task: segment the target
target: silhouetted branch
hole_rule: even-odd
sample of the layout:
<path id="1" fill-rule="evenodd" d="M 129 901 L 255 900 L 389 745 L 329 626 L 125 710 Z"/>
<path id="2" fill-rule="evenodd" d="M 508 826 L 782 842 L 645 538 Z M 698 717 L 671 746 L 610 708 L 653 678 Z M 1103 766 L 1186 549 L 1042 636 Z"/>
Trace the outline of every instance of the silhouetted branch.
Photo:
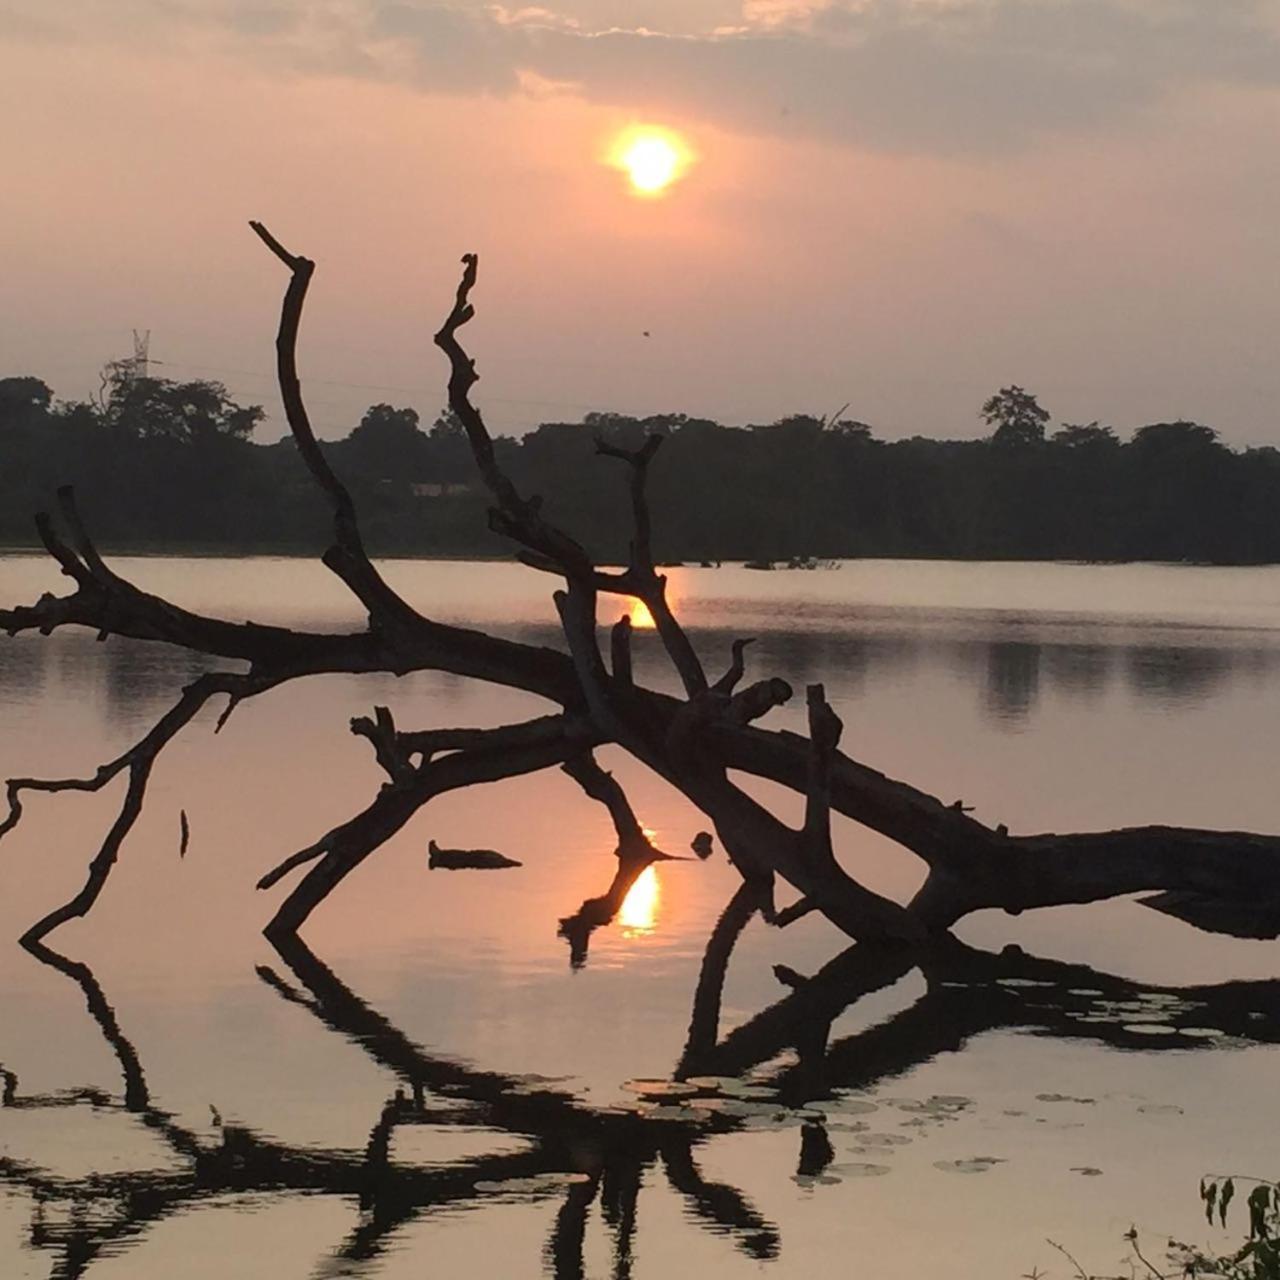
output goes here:
<path id="1" fill-rule="evenodd" d="M 320 903 L 352 871 L 405 825 L 429 800 L 448 791 L 536 771 L 564 761 L 573 752 L 581 749 L 581 742 L 554 717 L 526 724 L 523 743 L 516 746 L 503 739 L 508 730 L 476 731 L 491 734 L 490 744 L 456 751 L 420 765 L 403 781 L 384 786 L 368 808 L 329 832 L 315 844 L 290 857 L 258 881 L 259 889 L 269 888 L 296 867 L 310 861 L 316 864 L 282 903 L 264 931 L 273 939 L 294 933 Z"/>
<path id="2" fill-rule="evenodd" d="M 621 858 L 640 856 L 659 856 L 645 834 L 623 790 L 611 773 L 601 768 L 589 750 L 572 756 L 561 766 L 562 772 L 576 781 L 587 796 L 604 805 L 610 814 L 618 839 L 617 855 Z"/>
<path id="3" fill-rule="evenodd" d="M 124 1083 L 124 1102 L 127 1110 L 136 1112 L 146 1110 L 150 1104 L 150 1096 L 141 1062 L 132 1043 L 121 1030 L 115 1012 L 89 966 L 69 959 L 38 941 L 30 940 L 25 943 L 26 948 L 36 959 L 72 979 L 84 993 L 87 1009 L 119 1062 Z"/>
<path id="4" fill-rule="evenodd" d="M 745 648 L 755 642 L 755 638 L 740 638 L 734 640 L 731 645 L 732 660 L 728 670 L 711 686 L 714 692 L 731 695 L 745 673 Z"/>
<path id="5" fill-rule="evenodd" d="M 453 308 L 433 340 L 449 360 L 451 373 L 448 384 L 448 404 L 463 426 L 482 479 L 497 505 L 491 512 L 491 523 L 495 530 L 522 544 L 528 551 L 559 566 L 567 577 L 585 581 L 595 570 L 585 550 L 571 536 L 542 520 L 539 498 L 524 499 L 498 463 L 489 432 L 478 409 L 470 401 L 470 390 L 479 379 L 474 361 L 464 350 L 456 334 L 475 314 L 469 297 L 477 279 L 478 255 L 470 253 L 462 257 L 464 267 Z"/>
<path id="6" fill-rule="evenodd" d="M 811 754 L 806 800 L 804 835 L 807 856 L 817 865 L 826 865 L 834 861 L 830 830 L 830 780 L 832 761 L 842 733 L 843 724 L 827 702 L 822 684 L 808 685 L 807 696 Z"/>
<path id="7" fill-rule="evenodd" d="M 659 635 L 680 677 L 687 696 L 695 697 L 706 689 L 707 684 L 703 668 L 685 632 L 676 619 L 666 598 L 666 579 L 655 571 L 652 549 L 651 520 L 646 492 L 649 466 L 663 442 L 663 436 L 650 435 L 639 449 L 632 450 L 609 444 L 597 437 L 596 448 L 598 453 L 625 461 L 630 469 L 630 492 L 633 522 L 629 569 L 615 583 L 642 599 L 650 612 Z"/>
<path id="8" fill-rule="evenodd" d="M 335 544 L 324 556 L 324 562 L 342 579 L 368 611 L 371 629 L 413 626 L 426 622 L 387 585 L 371 563 L 363 545 L 353 500 L 328 463 L 312 429 L 298 377 L 296 351 L 299 326 L 315 263 L 307 258 L 289 253 L 260 222 L 250 221 L 251 228 L 278 259 L 290 269 L 291 277 L 284 297 L 276 344 L 278 379 L 287 421 L 298 451 L 313 478 L 326 495 L 333 509 Z"/>
<path id="9" fill-rule="evenodd" d="M 715 1232 L 729 1237 L 749 1257 L 764 1260 L 778 1257 L 780 1245 L 778 1228 L 761 1215 L 748 1198 L 734 1187 L 705 1180 L 687 1147 L 673 1147 L 663 1151 L 663 1167 L 672 1188 L 683 1196 L 693 1213 Z"/>
<path id="10" fill-rule="evenodd" d="M 1268 936 L 1279 932 L 1280 836 L 1158 827 L 1083 834 L 1013 836 L 838 752 L 835 714 L 820 697 L 810 706 L 810 737 L 758 728 L 753 723 L 791 697 L 786 681 L 766 678 L 740 689 L 746 640 L 734 641 L 732 666 L 710 689 L 697 655 L 666 600 L 665 581 L 654 565 L 646 480 L 661 437 L 632 450 L 601 446 L 631 468 L 632 560 L 623 572 L 601 572 L 578 541 L 543 518 L 539 498 L 522 496 L 502 468 L 483 419 L 469 397 L 478 375 L 457 334 L 472 317 L 477 260 L 467 254 L 451 312 L 434 340 L 450 361 L 449 397 L 494 504 L 493 526 L 517 543 L 524 562 L 562 575 L 566 588 L 555 595 L 569 654 L 437 623 L 422 617 L 385 584 L 363 548 L 352 496 L 332 470 L 308 418 L 297 371 L 298 330 L 313 266 L 255 222 L 254 232 L 289 271 L 277 338 L 278 373 L 289 425 L 303 462 L 333 509 L 335 543 L 325 558 L 367 608 L 369 628 L 355 634 L 320 634 L 212 618 L 179 608 L 119 577 L 99 556 L 69 489 L 58 493 L 65 540 L 47 514 L 37 517 L 39 536 L 75 590 L 0 612 L 0 629 L 13 634 L 75 626 L 249 663 L 248 673 L 203 677 L 135 748 L 87 779 L 13 780 L 0 835 L 17 822 L 27 790 L 97 790 L 117 774 L 129 775 L 124 804 L 77 897 L 33 926 L 32 938 L 91 908 L 141 807 L 154 757 L 213 691 L 229 693 L 228 711 L 243 697 L 307 675 L 441 670 L 536 694 L 584 725 L 569 732 L 529 725 L 499 731 L 437 730 L 400 734 L 386 709 L 356 723 L 356 732 L 369 739 L 390 783 L 368 808 L 262 878 L 271 885 L 293 867 L 314 863 L 268 926 L 275 932 L 295 928 L 331 889 L 435 793 L 562 763 L 596 744 L 617 743 L 704 810 L 743 876 L 765 887 L 779 874 L 798 890 L 804 902 L 858 940 L 917 943 L 944 932 L 969 912 L 995 906 L 1010 911 L 1151 891 L 1149 905 L 1204 927 Z M 925 884 L 906 909 L 872 892 L 839 865 L 830 846 L 831 810 L 864 824 L 919 856 L 930 868 Z M 604 592 L 639 598 L 647 605 L 684 688 L 680 699 L 634 685 L 629 624 L 617 623 L 611 638 L 612 671 L 606 668 L 597 636 L 597 597 Z M 731 779 L 738 773 L 771 780 L 807 797 L 802 830 L 791 830 Z"/>
<path id="11" fill-rule="evenodd" d="M 687 1040 L 676 1074 L 679 1079 L 703 1072 L 705 1056 L 713 1051 L 719 1037 L 719 1023 L 723 990 L 732 953 L 747 924 L 764 903 L 759 885 L 746 880 L 737 890 L 718 919 L 707 941 L 695 991 Z"/>
<path id="12" fill-rule="evenodd" d="M 613 680 L 616 684 L 628 688 L 633 685 L 632 648 L 633 625 L 629 615 L 624 613 L 614 625 L 611 631 L 611 664 Z"/>

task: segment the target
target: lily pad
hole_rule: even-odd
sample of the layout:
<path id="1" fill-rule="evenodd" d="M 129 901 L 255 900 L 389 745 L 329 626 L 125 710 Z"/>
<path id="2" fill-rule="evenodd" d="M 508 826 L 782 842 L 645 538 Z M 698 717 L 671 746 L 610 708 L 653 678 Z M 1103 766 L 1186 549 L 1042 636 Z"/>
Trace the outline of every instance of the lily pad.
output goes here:
<path id="1" fill-rule="evenodd" d="M 837 1097 L 832 1099 L 813 1101 L 806 1103 L 807 1108 L 832 1116 L 842 1116 L 870 1114 L 880 1109 L 878 1104 L 859 1099 L 843 1097 Z"/>
<path id="2" fill-rule="evenodd" d="M 905 1145 L 913 1140 L 908 1136 L 897 1134 L 863 1133 L 859 1138 L 859 1143 L 864 1146 L 896 1146 Z"/>
<path id="3" fill-rule="evenodd" d="M 699 1098 L 695 1106 L 703 1110 L 737 1118 L 771 1117 L 777 1115 L 789 1115 L 788 1109 L 780 1105 L 751 1100 L 734 1098 Z"/>

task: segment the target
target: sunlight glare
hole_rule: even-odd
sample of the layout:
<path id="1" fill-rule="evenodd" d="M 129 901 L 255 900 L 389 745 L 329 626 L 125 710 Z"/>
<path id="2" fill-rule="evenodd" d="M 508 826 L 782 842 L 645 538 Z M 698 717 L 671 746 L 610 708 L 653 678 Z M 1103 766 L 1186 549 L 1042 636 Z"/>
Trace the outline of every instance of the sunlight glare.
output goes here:
<path id="1" fill-rule="evenodd" d="M 618 913 L 618 920 L 626 936 L 651 933 L 655 929 L 660 899 L 660 885 L 655 865 L 650 865 L 638 877 L 627 894 Z"/>
<path id="2" fill-rule="evenodd" d="M 629 616 L 633 628 L 640 629 L 656 629 L 656 623 L 648 606 L 643 600 L 635 599 L 632 603 Z"/>
<path id="3" fill-rule="evenodd" d="M 613 166 L 627 173 L 633 193 L 645 197 L 658 197 L 683 175 L 693 158 L 690 148 L 678 134 L 666 129 L 650 126 L 636 126 L 626 130 L 615 139 L 610 149 L 608 160 Z"/>

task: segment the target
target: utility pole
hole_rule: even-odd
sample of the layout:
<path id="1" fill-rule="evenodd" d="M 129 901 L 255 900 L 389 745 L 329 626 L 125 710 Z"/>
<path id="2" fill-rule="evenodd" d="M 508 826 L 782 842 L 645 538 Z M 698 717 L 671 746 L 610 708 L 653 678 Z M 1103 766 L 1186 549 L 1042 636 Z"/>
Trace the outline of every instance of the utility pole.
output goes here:
<path id="1" fill-rule="evenodd" d="M 149 350 L 151 333 L 149 329 L 140 331 L 136 329 L 132 331 L 133 341 L 133 356 L 109 361 L 100 372 L 100 386 L 96 401 L 100 409 L 104 409 L 111 397 L 109 388 L 127 390 L 136 380 L 149 378 Z"/>

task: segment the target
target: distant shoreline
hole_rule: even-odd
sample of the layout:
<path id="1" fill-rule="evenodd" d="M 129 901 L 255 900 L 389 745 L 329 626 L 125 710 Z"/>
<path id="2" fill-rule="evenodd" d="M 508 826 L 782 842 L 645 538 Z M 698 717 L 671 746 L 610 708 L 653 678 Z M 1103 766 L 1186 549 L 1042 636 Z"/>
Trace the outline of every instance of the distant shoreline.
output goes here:
<path id="1" fill-rule="evenodd" d="M 782 573 L 830 572 L 845 563 L 900 561 L 905 563 L 964 564 L 1016 564 L 1071 565 L 1085 567 L 1114 567 L 1146 565 L 1176 568 L 1256 569 L 1280 567 L 1280 560 L 1236 561 L 1137 559 L 1091 559 L 1020 556 L 992 557 L 875 554 L 863 556 L 851 555 L 836 556 L 832 568 L 805 569 L 792 567 L 780 560 L 772 571 Z M 104 556 L 167 559 L 282 559 L 319 560 L 324 548 L 252 544 L 245 546 L 176 543 L 108 544 L 99 548 Z M 474 551 L 417 553 L 371 551 L 372 558 L 378 561 L 519 564 L 515 556 Z M 0 544 L 0 558 L 18 556 L 44 556 L 48 554 L 40 542 Z M 745 567 L 744 559 L 726 559 L 711 567 L 694 559 L 661 563 L 659 569 Z"/>

